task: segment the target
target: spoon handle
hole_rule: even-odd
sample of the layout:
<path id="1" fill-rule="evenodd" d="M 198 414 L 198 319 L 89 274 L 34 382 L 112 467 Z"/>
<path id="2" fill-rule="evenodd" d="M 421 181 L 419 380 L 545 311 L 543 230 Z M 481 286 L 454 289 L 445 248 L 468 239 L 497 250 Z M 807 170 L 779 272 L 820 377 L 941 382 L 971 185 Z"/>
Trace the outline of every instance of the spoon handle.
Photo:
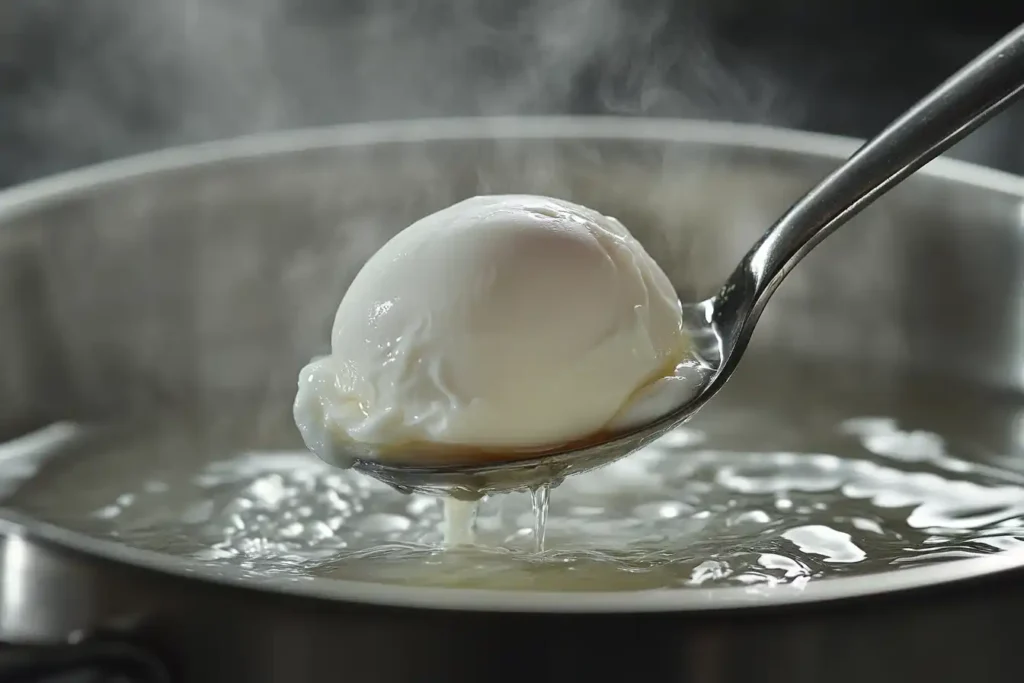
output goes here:
<path id="1" fill-rule="evenodd" d="M 754 320 L 768 299 L 792 268 L 815 246 L 836 229 L 905 179 L 1007 106 L 1024 91 L 1024 25 L 1021 25 L 978 56 L 886 127 L 882 132 L 859 148 L 843 165 L 829 175 L 790 208 L 767 232 L 746 256 L 731 281 L 740 276 L 752 290 Z"/>

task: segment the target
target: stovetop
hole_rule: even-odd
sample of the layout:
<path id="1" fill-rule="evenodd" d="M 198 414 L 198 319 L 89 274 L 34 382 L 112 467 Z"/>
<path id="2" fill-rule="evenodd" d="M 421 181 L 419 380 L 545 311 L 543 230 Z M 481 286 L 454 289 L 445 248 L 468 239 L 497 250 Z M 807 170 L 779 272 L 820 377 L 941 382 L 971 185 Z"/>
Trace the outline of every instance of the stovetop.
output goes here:
<path id="1" fill-rule="evenodd" d="M 472 114 L 553 113 L 684 116 L 758 122 L 861 137 L 867 137 L 988 44 L 1024 19 L 1024 7 L 982 1 L 920 11 L 923 5 L 875 0 L 744 2 L 737 0 L 592 0 L 575 2 L 470 0 L 436 3 L 373 2 L 366 0 L 183 0 L 171 3 L 140 3 L 129 0 L 75 3 L 40 0 L 0 6 L 0 186 L 105 159 L 172 145 L 276 129 L 363 120 Z M 1024 173 L 1024 147 L 1005 140 L 1024 127 L 1024 115 L 1019 107 L 1000 116 L 956 150 L 958 157 Z"/>

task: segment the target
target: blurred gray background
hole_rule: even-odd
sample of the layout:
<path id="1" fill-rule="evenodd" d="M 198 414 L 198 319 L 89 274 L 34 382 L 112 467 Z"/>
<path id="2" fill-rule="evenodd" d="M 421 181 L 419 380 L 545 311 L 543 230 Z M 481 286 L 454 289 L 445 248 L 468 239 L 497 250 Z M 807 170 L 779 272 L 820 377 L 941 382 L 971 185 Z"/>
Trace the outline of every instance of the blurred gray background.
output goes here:
<path id="1" fill-rule="evenodd" d="M 866 137 L 989 43 L 1024 20 L 1024 5 L 981 1 L 933 6 L 912 1 L 728 0 L 70 0 L 15 1 L 0 3 L 0 186 L 109 158 L 166 146 L 277 129 L 366 120 L 448 115 L 568 113 L 703 117 L 766 123 Z M 1024 173 L 1024 115 L 1020 107 L 1003 114 L 958 149 L 957 156 Z"/>

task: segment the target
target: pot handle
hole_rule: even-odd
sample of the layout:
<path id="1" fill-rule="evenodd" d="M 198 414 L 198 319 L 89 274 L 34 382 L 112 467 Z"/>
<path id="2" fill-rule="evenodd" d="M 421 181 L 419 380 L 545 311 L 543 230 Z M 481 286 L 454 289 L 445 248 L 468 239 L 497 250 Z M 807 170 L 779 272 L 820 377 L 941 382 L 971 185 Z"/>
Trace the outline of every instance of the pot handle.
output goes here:
<path id="1" fill-rule="evenodd" d="M 119 640 L 85 640 L 79 642 L 56 644 L 0 644 L 0 683 L 46 683 L 52 679 L 64 680 L 74 674 L 92 676 L 84 680 L 105 682 L 109 679 L 125 683 L 171 683 L 171 677 L 161 660 L 150 651 L 135 644 Z"/>

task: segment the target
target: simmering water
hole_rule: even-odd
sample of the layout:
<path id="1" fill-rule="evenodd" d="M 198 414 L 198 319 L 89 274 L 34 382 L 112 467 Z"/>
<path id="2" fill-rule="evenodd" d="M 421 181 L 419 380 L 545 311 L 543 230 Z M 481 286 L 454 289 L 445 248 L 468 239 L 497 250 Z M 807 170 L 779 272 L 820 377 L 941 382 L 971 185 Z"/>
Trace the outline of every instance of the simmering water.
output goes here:
<path id="1" fill-rule="evenodd" d="M 92 438 L 48 461 L 9 497 L 7 506 L 83 533 L 186 558 L 204 566 L 240 569 L 250 581 L 347 579 L 406 584 L 552 590 L 631 590 L 670 587 L 799 585 L 836 576 L 879 572 L 997 552 L 1024 543 L 1024 477 L 1016 472 L 1020 398 L 930 379 L 891 375 L 867 368 L 823 368 L 777 361 L 763 364 L 750 360 L 721 396 L 688 424 L 642 452 L 600 470 L 568 479 L 559 488 L 490 497 L 476 508 L 417 495 L 405 496 L 357 473 L 333 469 L 306 453 L 269 440 L 242 450 L 194 425 Z M 290 430 L 261 426 L 259 432 L 291 436 Z"/>

